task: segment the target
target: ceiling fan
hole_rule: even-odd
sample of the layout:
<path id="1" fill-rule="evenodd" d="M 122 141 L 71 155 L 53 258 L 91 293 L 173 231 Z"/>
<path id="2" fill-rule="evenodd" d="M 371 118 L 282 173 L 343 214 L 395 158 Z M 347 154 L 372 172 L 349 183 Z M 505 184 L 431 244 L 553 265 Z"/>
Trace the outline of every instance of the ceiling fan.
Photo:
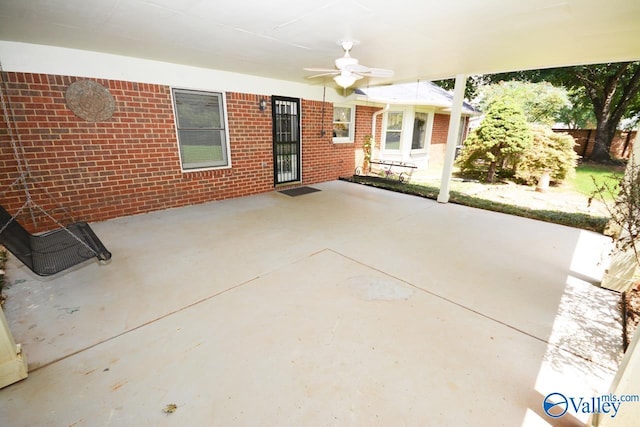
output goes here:
<path id="1" fill-rule="evenodd" d="M 344 40 L 337 43 L 342 46 L 345 53 L 344 56 L 335 60 L 335 69 L 317 68 L 303 68 L 307 71 L 319 72 L 320 74 L 309 76 L 309 78 L 314 78 L 324 76 L 334 75 L 334 81 L 340 86 L 345 89 L 351 86 L 358 80 L 364 77 L 375 77 L 388 78 L 393 76 L 393 71 L 386 69 L 369 67 L 359 64 L 358 59 L 351 57 L 350 52 L 353 46 L 358 43 L 350 40 Z"/>

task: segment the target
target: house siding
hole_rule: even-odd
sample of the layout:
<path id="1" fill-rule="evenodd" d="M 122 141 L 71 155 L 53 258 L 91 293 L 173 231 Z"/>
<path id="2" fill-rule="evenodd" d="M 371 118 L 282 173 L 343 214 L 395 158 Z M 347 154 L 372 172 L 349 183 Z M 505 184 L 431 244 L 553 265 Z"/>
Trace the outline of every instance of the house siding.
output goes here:
<path id="1" fill-rule="evenodd" d="M 13 120 L 31 175 L 31 194 L 35 203 L 58 216 L 69 220 L 60 206 L 72 214 L 74 220 L 95 221 L 265 192 L 273 190 L 272 124 L 270 107 L 261 112 L 257 106 L 263 95 L 232 92 L 226 92 L 227 109 L 232 167 L 205 171 L 181 172 L 170 87 L 165 85 L 102 79 L 92 79 L 109 89 L 115 101 L 115 112 L 109 120 L 95 123 L 88 122 L 74 115 L 66 106 L 65 93 L 68 86 L 79 77 L 17 72 L 4 72 L 3 77 L 9 84 L 5 97 L 12 107 Z M 354 167 L 354 144 L 333 144 L 331 136 L 332 103 L 302 99 L 302 184 L 313 184 L 352 174 Z M 8 187 L 18 176 L 18 165 L 14 157 L 5 120 L 0 123 L 0 174 L 1 203 L 10 212 L 16 212 L 25 200 L 25 193 L 19 188 L 7 191 Z M 55 224 L 41 218 L 36 227 L 31 226 L 32 232 L 53 228 Z"/>

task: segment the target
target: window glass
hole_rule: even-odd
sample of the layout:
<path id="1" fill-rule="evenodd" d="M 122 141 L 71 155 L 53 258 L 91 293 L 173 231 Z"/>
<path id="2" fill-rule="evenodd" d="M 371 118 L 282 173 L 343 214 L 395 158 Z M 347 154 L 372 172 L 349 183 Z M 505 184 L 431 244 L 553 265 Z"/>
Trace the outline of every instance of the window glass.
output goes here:
<path id="1" fill-rule="evenodd" d="M 354 121 L 353 107 L 334 106 L 333 115 L 333 136 L 334 142 L 345 142 L 353 140 L 354 125 L 353 121 Z"/>
<path id="2" fill-rule="evenodd" d="M 399 150 L 400 148 L 401 135 L 402 131 L 403 116 L 403 112 L 388 112 L 387 116 L 385 138 L 385 150 Z"/>
<path id="3" fill-rule="evenodd" d="M 227 132 L 225 128 L 223 105 L 223 97 L 221 93 L 200 92 L 175 89 L 173 91 L 178 139 L 182 164 L 182 168 L 186 170 L 229 166 Z"/>
<path id="4" fill-rule="evenodd" d="M 412 145 L 411 149 L 423 149 L 425 146 L 425 141 L 427 122 L 428 115 L 425 113 L 416 112 L 415 114 L 413 130 Z"/>
<path id="5" fill-rule="evenodd" d="M 402 112 L 389 112 L 388 115 L 387 126 L 387 130 L 393 130 L 400 131 L 402 130 L 403 114 Z"/>

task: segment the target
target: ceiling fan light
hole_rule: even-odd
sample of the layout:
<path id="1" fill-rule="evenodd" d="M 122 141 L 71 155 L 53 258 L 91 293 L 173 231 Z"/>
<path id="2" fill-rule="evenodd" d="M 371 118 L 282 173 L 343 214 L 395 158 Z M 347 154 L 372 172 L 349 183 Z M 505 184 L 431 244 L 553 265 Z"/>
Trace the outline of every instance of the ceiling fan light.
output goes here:
<path id="1" fill-rule="evenodd" d="M 334 77 L 334 81 L 341 87 L 346 89 L 347 88 L 354 84 L 357 79 L 356 77 L 352 75 L 347 75 L 341 74 Z"/>

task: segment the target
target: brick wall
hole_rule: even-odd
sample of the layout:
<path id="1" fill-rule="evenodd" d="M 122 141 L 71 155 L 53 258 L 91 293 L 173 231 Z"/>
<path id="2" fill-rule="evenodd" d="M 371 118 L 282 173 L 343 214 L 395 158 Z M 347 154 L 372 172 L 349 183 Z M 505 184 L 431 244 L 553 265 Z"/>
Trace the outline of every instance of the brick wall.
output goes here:
<path id="1" fill-rule="evenodd" d="M 356 106 L 355 123 L 355 132 L 354 139 L 356 156 L 355 154 L 356 161 L 354 167 L 351 171 L 351 175 L 355 171 L 355 167 L 362 167 L 363 165 L 364 156 L 363 147 L 366 137 L 373 136 L 372 124 L 373 114 L 383 108 L 378 107 L 362 106 Z M 382 130 L 382 117 L 380 114 L 377 120 L 375 133 L 376 141 L 374 142 L 375 148 L 379 149 L 380 145 Z M 375 159 L 375 155 L 371 157 Z"/>
<path id="2" fill-rule="evenodd" d="M 591 155 L 595 141 L 596 130 L 592 129 L 554 129 L 554 132 L 567 133 L 575 139 L 576 143 L 575 149 L 576 153 L 583 157 L 587 158 Z M 637 131 L 616 131 L 610 150 L 610 154 L 615 158 L 629 158 L 632 152 L 634 142 L 636 138 Z"/>
<path id="3" fill-rule="evenodd" d="M 434 119 L 433 131 L 431 143 L 429 150 L 429 162 L 431 165 L 438 164 L 444 164 L 445 153 L 448 134 L 448 128 L 450 119 L 450 115 L 442 114 L 435 114 Z M 464 134 L 461 139 L 463 142 L 468 133 L 468 117 L 461 117 L 462 124 L 464 122 Z"/>
<path id="4" fill-rule="evenodd" d="M 435 114 L 434 119 L 431 143 L 429 150 L 429 164 L 443 164 L 444 161 L 450 116 L 443 114 Z"/>
<path id="5" fill-rule="evenodd" d="M 302 155 L 303 183 L 309 184 L 352 175 L 355 166 L 354 153 L 354 143 L 342 143 L 334 144 L 332 139 L 333 121 L 333 105 L 329 103 L 324 103 L 320 101 L 302 100 L 302 125 L 302 136 L 303 140 Z"/>
<path id="6" fill-rule="evenodd" d="M 66 107 L 65 92 L 76 77 L 22 73 L 2 73 L 10 88 L 5 96 L 12 106 L 14 123 L 31 173 L 31 193 L 36 204 L 67 222 L 74 220 L 96 221 L 157 210 L 265 192 L 273 190 L 273 159 L 271 141 L 271 114 L 269 101 L 266 112 L 258 109 L 259 95 L 226 92 L 232 168 L 228 169 L 181 173 L 169 86 L 96 79 L 99 83 L 108 88 L 115 100 L 116 108 L 112 118 L 103 122 L 91 123 L 77 117 Z M 352 173 L 354 160 L 353 144 L 333 144 L 330 137 L 332 105 L 326 102 L 324 118 L 327 136 L 321 138 L 322 102 L 302 100 L 303 130 L 303 184 L 310 184 L 334 179 Z M 17 164 L 12 151 L 5 121 L 0 120 L 0 201 L 10 213 L 15 213 L 26 199 L 21 188 L 6 190 L 18 176 Z M 51 229 L 55 225 L 41 220 L 32 230 Z"/>

